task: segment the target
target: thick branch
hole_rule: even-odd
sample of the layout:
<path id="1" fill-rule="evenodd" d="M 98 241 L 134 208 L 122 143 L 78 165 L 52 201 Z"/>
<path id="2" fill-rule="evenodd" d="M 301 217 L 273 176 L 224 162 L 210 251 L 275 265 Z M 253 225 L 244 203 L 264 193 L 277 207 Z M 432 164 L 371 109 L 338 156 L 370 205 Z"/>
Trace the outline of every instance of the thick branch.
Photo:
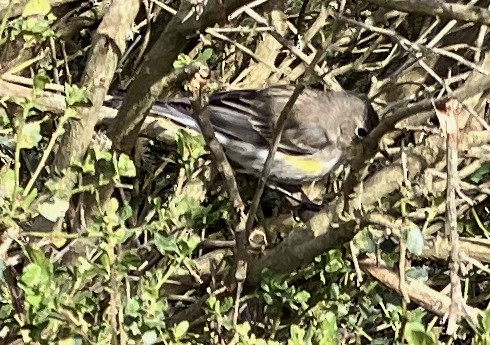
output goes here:
<path id="1" fill-rule="evenodd" d="M 451 301 L 449 297 L 438 291 L 434 290 L 422 283 L 414 279 L 408 278 L 408 282 L 405 286 L 411 301 L 415 302 L 424 308 L 442 317 L 446 315 L 449 311 Z M 359 265 L 363 271 L 369 274 L 384 285 L 400 294 L 401 292 L 399 288 L 400 284 L 400 275 L 389 268 L 386 265 L 378 264 L 375 259 L 367 258 L 359 259 Z M 475 325 L 478 323 L 478 315 L 482 312 L 476 308 L 473 308 L 466 305 L 465 308 L 467 321 Z"/>
<path id="2" fill-rule="evenodd" d="M 54 162 L 56 171 L 60 172 L 70 166 L 73 161 L 81 161 L 92 139 L 99 112 L 101 108 L 121 56 L 126 48 L 126 34 L 131 28 L 139 8 L 139 1 L 115 0 L 97 30 L 84 74 L 80 85 L 87 88 L 92 102 L 92 107 L 79 107 L 77 119 L 70 121 L 67 131 L 63 137 L 60 145 L 62 149 L 58 151 Z M 66 183 L 73 183 L 74 175 L 66 178 L 71 181 Z"/>

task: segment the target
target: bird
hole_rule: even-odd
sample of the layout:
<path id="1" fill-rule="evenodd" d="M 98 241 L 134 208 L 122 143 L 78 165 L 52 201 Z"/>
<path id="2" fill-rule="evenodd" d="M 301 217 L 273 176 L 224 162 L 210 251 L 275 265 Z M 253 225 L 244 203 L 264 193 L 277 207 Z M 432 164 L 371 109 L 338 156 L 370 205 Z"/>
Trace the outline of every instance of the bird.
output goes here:
<path id="1" fill-rule="evenodd" d="M 302 185 L 320 180 L 345 161 L 351 148 L 360 143 L 379 122 L 378 118 L 368 101 L 355 93 L 344 91 L 324 91 L 306 87 L 294 104 L 286 120 L 279 145 L 274 155 L 268 180 L 275 183 L 287 185 Z M 201 110 L 208 113 L 210 121 L 214 128 L 216 138 L 223 147 L 228 159 L 240 166 L 245 173 L 260 177 L 274 138 L 277 121 L 282 111 L 295 89 L 294 85 L 278 85 L 259 89 L 242 89 L 216 92 L 210 95 L 208 104 Z M 184 98 L 165 101 L 156 101 L 149 112 L 153 116 L 161 116 L 174 122 L 181 126 L 187 127 L 199 132 L 200 128 L 194 117 L 191 100 Z"/>

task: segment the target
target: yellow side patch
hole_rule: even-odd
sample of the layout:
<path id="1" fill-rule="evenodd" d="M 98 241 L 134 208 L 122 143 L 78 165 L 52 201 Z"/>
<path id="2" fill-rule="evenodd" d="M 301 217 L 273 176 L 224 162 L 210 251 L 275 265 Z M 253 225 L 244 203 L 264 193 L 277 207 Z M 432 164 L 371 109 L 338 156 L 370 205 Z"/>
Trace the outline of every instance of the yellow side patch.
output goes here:
<path id="1" fill-rule="evenodd" d="M 307 174 L 320 174 L 323 172 L 324 166 L 323 162 L 322 162 L 317 159 L 309 157 L 305 157 L 288 155 L 284 155 L 284 160 L 289 164 Z"/>

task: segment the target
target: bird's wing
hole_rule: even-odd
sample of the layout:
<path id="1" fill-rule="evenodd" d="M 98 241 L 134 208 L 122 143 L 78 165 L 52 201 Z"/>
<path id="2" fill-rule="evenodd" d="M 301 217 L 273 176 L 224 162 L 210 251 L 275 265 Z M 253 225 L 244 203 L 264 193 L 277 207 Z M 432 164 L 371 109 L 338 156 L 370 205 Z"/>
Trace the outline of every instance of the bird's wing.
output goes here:
<path id="1" fill-rule="evenodd" d="M 281 86 L 258 90 L 239 90 L 215 93 L 210 97 L 209 107 L 211 120 L 216 130 L 233 138 L 263 146 L 270 146 L 274 138 L 276 122 L 281 112 L 292 94 L 293 87 L 288 86 Z M 297 101 L 292 113 L 288 116 L 278 150 L 292 154 L 310 154 L 316 152 L 320 146 L 324 147 L 330 143 L 316 123 L 309 124 L 302 121 L 300 116 L 296 115 L 298 106 L 302 103 L 313 101 L 304 97 L 310 95 L 301 95 Z M 305 144 L 309 136 L 313 136 L 311 145 Z M 296 144 L 296 139 L 306 138 L 306 141 Z M 321 145 L 314 140 L 321 136 Z M 318 131 L 322 133 L 314 133 Z"/>
<path id="2" fill-rule="evenodd" d="M 274 114 L 270 112 L 267 105 L 268 99 L 264 99 L 260 97 L 260 91 L 254 90 L 235 90 L 233 91 L 221 92 L 215 93 L 210 97 L 207 109 L 210 115 L 210 119 L 216 131 L 221 133 L 233 139 L 247 142 L 260 147 L 265 145 L 269 145 L 274 126 Z"/>

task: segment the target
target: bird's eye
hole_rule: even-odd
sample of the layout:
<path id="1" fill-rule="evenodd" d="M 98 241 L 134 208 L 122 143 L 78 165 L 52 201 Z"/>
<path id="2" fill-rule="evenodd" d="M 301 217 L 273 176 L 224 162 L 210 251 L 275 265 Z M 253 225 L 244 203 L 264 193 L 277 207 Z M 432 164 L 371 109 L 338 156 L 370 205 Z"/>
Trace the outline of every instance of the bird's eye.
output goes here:
<path id="1" fill-rule="evenodd" d="M 356 127 L 356 133 L 355 133 L 359 138 L 363 138 L 367 136 L 368 134 L 367 130 L 366 129 L 362 127 L 358 127 L 357 129 Z"/>

